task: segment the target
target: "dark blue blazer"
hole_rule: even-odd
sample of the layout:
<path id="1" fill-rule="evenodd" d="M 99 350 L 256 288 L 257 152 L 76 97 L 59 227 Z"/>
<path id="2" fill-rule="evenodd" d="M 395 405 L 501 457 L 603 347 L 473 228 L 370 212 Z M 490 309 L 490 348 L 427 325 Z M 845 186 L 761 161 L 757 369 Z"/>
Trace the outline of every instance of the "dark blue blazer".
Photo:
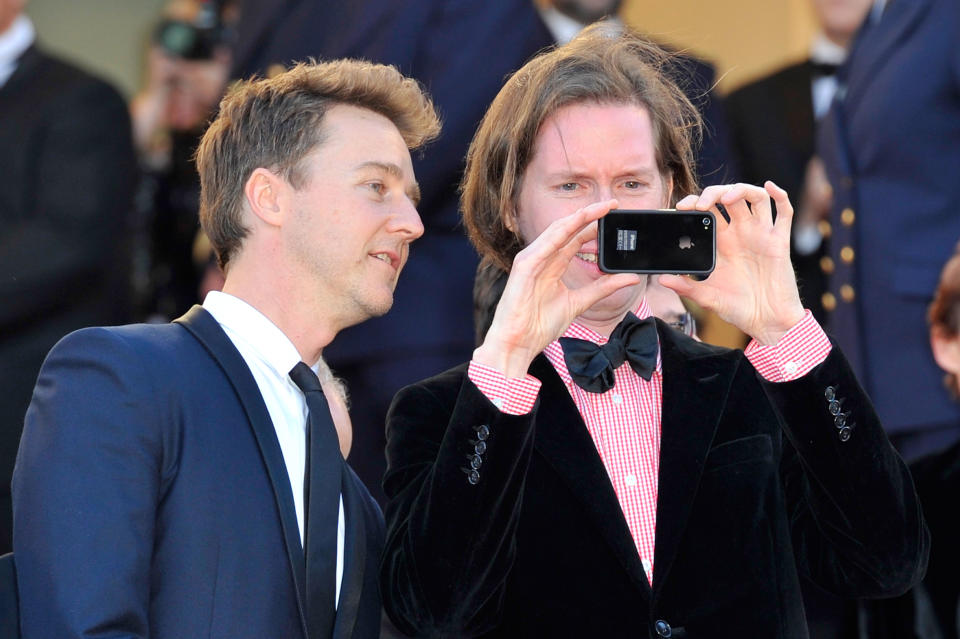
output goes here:
<path id="1" fill-rule="evenodd" d="M 216 321 L 201 307 L 196 307 L 173 324 L 84 329 L 67 336 L 52 350 L 43 367 L 28 413 L 14 476 L 14 538 L 24 635 L 33 638 L 114 637 L 261 639 L 307 637 L 304 610 L 304 561 L 290 483 L 271 419 L 250 370 Z M 383 515 L 352 471 L 346 470 L 343 492 L 346 523 L 345 565 L 334 637 L 378 637 L 381 601 L 375 583 L 383 540 Z"/>
<path id="2" fill-rule="evenodd" d="M 960 46 L 960 5 L 954 0 L 890 0 L 880 23 L 865 26 L 851 53 L 845 73 L 846 96 L 836 103 L 819 131 L 819 148 L 835 192 L 831 244 L 834 272 L 829 286 L 838 306 L 829 319 L 829 327 L 857 370 L 889 432 L 960 423 L 960 409 L 948 398 L 930 351 L 925 312 L 938 280 L 938 273 L 960 239 Z M 842 213 L 849 208 L 854 214 L 852 224 L 845 223 Z"/>

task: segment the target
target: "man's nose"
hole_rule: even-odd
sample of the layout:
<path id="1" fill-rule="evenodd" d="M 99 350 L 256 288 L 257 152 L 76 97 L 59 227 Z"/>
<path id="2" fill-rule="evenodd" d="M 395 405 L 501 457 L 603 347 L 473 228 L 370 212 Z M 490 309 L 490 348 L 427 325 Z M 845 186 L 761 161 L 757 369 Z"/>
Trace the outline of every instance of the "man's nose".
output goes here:
<path id="1" fill-rule="evenodd" d="M 422 236 L 424 232 L 424 226 L 415 206 L 408 198 L 404 202 L 400 207 L 391 217 L 388 227 L 389 232 L 402 234 L 406 241 L 412 241 Z"/>
<path id="2" fill-rule="evenodd" d="M 613 189 L 613 185 L 600 185 L 597 190 L 595 202 L 606 201 L 614 198 Z"/>

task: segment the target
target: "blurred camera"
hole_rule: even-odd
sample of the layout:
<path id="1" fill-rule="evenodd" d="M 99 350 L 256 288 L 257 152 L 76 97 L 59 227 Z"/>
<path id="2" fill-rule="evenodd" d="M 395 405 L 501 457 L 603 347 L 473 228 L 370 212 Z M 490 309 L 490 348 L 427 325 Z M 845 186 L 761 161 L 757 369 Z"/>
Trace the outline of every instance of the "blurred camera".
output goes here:
<path id="1" fill-rule="evenodd" d="M 211 60 L 217 48 L 228 44 L 228 34 L 221 17 L 220 3 L 209 1 L 201 3 L 195 20 L 191 22 L 173 19 L 165 19 L 158 24 L 153 35 L 153 41 L 171 56 L 189 60 Z"/>

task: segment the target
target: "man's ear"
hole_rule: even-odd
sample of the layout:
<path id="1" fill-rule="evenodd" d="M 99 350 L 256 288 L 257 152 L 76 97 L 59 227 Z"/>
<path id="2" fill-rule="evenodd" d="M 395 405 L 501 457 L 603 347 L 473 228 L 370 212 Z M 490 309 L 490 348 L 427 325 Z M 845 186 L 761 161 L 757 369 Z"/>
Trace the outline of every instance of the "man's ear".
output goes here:
<path id="1" fill-rule="evenodd" d="M 672 174 L 663 179 L 663 183 L 666 196 L 666 201 L 662 208 L 670 208 L 672 202 L 674 202 L 674 190 L 673 192 L 674 184 L 673 176 Z M 678 196 L 677 200 L 681 199 Z"/>
<path id="2" fill-rule="evenodd" d="M 502 212 L 503 223 L 508 230 L 519 236 L 518 214 L 515 206 L 512 205 Z"/>
<path id="3" fill-rule="evenodd" d="M 931 330 L 930 341 L 934 357 L 937 363 L 945 372 L 955 374 L 960 374 L 960 336 L 950 334 L 941 327 L 935 327 Z"/>
<path id="4" fill-rule="evenodd" d="M 272 226 L 278 226 L 281 222 L 281 201 L 287 185 L 283 178 L 267 169 L 260 167 L 253 171 L 244 186 L 244 196 L 252 213 L 265 223 Z"/>

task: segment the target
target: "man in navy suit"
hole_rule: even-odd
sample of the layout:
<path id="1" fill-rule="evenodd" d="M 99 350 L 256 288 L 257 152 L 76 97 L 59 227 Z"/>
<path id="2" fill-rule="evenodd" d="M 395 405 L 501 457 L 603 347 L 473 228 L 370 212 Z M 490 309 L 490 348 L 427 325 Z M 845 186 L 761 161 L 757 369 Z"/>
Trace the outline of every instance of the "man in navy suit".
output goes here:
<path id="1" fill-rule="evenodd" d="M 457 186 L 461 178 L 467 146 L 483 113 L 506 77 L 540 49 L 553 42 L 530 0 L 467 1 L 433 0 L 363 0 L 343 2 L 244 0 L 238 28 L 236 74 L 269 73 L 272 66 L 310 57 L 358 57 L 396 66 L 405 74 L 419 80 L 430 93 L 444 122 L 443 134 L 423 153 L 414 154 L 414 168 L 422 189 L 421 213 L 426 232 L 412 253 L 403 281 L 398 285 L 392 314 L 347 329 L 326 353 L 327 362 L 347 381 L 357 402 L 352 412 L 356 440 L 349 460 L 375 496 L 382 498 L 380 483 L 384 470 L 384 419 L 392 397 L 400 387 L 465 359 L 472 349 L 471 287 L 478 260 L 461 230 Z"/>
<path id="2" fill-rule="evenodd" d="M 97 636 L 263 638 L 378 637 L 381 618 L 376 576 L 383 539 L 383 519 L 378 507 L 342 458 L 349 448 L 350 426 L 344 400 L 321 355 L 340 330 L 387 311 L 411 242 L 424 232 L 416 207 L 419 196 L 409 152 L 439 133 L 437 114 L 419 86 L 393 68 L 353 60 L 299 66 L 273 79 L 238 84 L 225 98 L 198 151 L 202 224 L 227 275 L 224 288 L 171 324 L 88 329 L 69 335 L 51 351 L 42 370 L 26 420 L 14 478 L 14 541 L 24 636 L 57 638 Z"/>
<path id="3" fill-rule="evenodd" d="M 942 265 L 949 258 L 960 235 L 960 178 L 960 48 L 955 45 L 960 28 L 960 5 L 954 0 L 890 0 L 876 2 L 853 46 L 846 68 L 840 69 L 838 97 L 818 132 L 818 148 L 835 194 L 830 219 L 830 262 L 832 269 L 825 304 L 833 308 L 828 319 L 830 330 L 852 361 L 899 451 L 909 460 L 960 440 L 960 410 L 941 383 L 941 373 L 931 357 L 925 314 Z"/>

